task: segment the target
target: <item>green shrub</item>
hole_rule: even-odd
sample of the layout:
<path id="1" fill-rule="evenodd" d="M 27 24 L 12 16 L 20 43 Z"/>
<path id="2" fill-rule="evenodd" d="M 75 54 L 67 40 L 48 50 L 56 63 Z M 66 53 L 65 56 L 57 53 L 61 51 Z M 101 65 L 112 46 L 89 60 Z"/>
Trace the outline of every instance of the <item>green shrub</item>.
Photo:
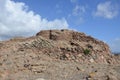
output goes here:
<path id="1" fill-rule="evenodd" d="M 85 56 L 86 55 L 90 54 L 90 50 L 89 49 L 85 49 L 84 52 Z"/>

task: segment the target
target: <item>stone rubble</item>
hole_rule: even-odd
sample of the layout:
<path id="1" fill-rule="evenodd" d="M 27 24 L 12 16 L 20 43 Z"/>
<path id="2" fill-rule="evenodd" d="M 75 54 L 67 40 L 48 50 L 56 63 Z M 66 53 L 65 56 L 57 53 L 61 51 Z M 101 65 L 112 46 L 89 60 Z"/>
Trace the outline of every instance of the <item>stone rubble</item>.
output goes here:
<path id="1" fill-rule="evenodd" d="M 7 41 L 1 41 L 0 44 L 0 80 L 120 80 L 120 55 L 115 55 L 111 54 L 109 47 L 107 44 L 83 33 L 77 32 L 70 30 L 44 30 L 46 31 L 41 31 L 34 36 L 27 38 L 14 38 Z"/>

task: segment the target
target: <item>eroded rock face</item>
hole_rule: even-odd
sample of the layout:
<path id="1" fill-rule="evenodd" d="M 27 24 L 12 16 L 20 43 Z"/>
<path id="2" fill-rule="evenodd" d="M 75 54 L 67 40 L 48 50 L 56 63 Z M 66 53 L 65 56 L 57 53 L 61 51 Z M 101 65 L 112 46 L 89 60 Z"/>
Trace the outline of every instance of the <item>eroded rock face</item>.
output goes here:
<path id="1" fill-rule="evenodd" d="M 12 39 L 8 41 L 4 41 L 0 42 L 0 80 L 81 80 L 87 80 L 88 78 L 92 79 L 96 79 L 105 80 L 108 78 L 119 80 L 120 80 L 120 73 L 119 75 L 120 69 L 119 71 L 120 65 L 120 61 L 117 56 L 112 55 L 107 44 L 101 41 L 94 39 L 94 38 L 83 33 L 77 32 L 70 30 L 48 30 L 44 31 L 41 31 L 34 36 L 29 38 L 22 38 Z"/>
<path id="2" fill-rule="evenodd" d="M 90 58 L 88 59 L 90 60 L 86 60 L 88 63 L 88 61 L 93 62 L 99 62 L 99 60 L 102 64 L 102 62 L 105 63 L 109 62 L 112 63 L 111 57 L 110 59 L 111 53 L 109 47 L 107 44 L 94 38 L 83 33 L 77 32 L 70 30 L 45 30 L 47 31 L 42 31 L 36 34 L 36 36 L 41 36 L 48 40 L 50 40 L 54 41 L 55 45 L 54 43 L 54 47 L 53 51 L 50 52 L 54 53 L 54 51 L 57 51 L 59 56 L 60 53 L 63 56 L 59 58 L 63 59 L 66 58 L 71 60 L 74 59 L 74 60 L 76 59 L 78 61 L 82 61 L 84 62 L 85 60 L 84 59 L 82 60 L 81 57 L 80 59 L 78 55 L 80 55 L 86 59 Z M 89 54 L 86 56 L 90 56 L 88 58 L 84 57 L 85 54 Z"/>
<path id="3" fill-rule="evenodd" d="M 83 45 L 87 47 L 92 49 L 93 48 L 99 51 L 103 51 L 107 54 L 111 53 L 110 52 L 108 45 L 103 42 L 96 39 L 90 36 L 88 36 L 83 33 L 77 32 L 70 30 L 47 30 L 43 31 L 41 31 L 35 35 L 37 36 L 41 36 L 45 38 L 45 39 L 52 40 L 58 42 L 56 41 L 61 42 L 59 41 L 71 42 L 71 45 L 77 46 L 75 45 L 79 46 Z M 81 45 L 78 44 L 81 43 Z"/>

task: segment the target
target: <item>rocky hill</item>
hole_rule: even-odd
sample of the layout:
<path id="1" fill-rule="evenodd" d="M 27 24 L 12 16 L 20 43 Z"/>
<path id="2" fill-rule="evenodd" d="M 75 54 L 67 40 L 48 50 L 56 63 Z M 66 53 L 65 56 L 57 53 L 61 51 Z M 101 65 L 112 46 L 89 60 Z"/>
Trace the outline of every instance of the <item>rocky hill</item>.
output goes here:
<path id="1" fill-rule="evenodd" d="M 107 44 L 94 38 L 83 33 L 77 32 L 70 30 L 44 30 L 46 31 L 41 31 L 34 36 L 27 38 L 14 38 L 7 41 L 1 41 L 0 44 L 0 80 L 120 80 L 120 57 L 111 54 L 109 47 Z"/>

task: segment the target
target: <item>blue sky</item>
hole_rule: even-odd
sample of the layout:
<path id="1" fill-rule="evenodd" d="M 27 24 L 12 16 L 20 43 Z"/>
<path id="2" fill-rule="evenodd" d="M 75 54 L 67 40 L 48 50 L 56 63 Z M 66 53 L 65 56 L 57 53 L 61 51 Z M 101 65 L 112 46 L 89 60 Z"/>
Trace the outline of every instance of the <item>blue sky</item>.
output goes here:
<path id="1" fill-rule="evenodd" d="M 113 52 L 120 52 L 120 4 L 120 0 L 1 0 L 0 2 L 2 5 L 0 7 L 3 7 L 0 11 L 4 12 L 5 15 L 2 14 L 0 15 L 1 21 L 0 25 L 2 25 L 1 31 L 5 29 L 7 33 L 3 32 L 0 33 L 1 39 L 5 39 L 17 36 L 29 36 L 33 35 L 40 30 L 47 29 L 60 29 L 64 28 L 78 30 L 76 31 L 87 33 L 85 34 L 90 35 L 105 42 L 109 44 Z M 13 24 L 7 23 L 13 20 L 15 23 Z M 6 19 L 9 21 L 8 22 L 6 20 L 4 23 L 4 19 Z M 5 8 L 4 11 L 3 10 L 3 8 Z M 28 26 L 28 22 L 30 23 Z M 10 25 L 9 27 L 6 25 Z M 8 18 L 9 16 L 10 20 Z M 23 18 L 23 19 L 21 18 L 22 16 Z M 17 17 L 17 21 L 16 19 Z"/>

